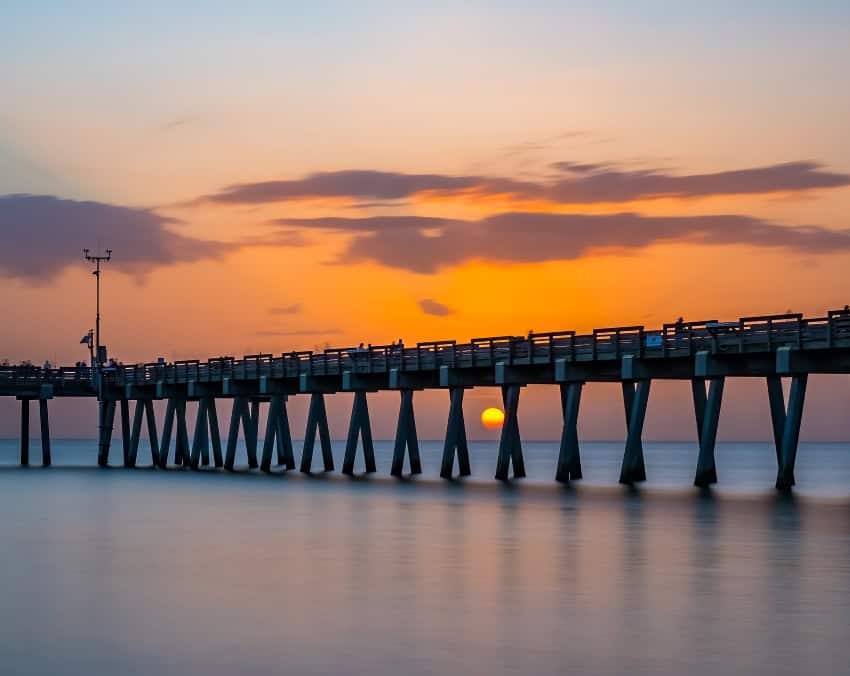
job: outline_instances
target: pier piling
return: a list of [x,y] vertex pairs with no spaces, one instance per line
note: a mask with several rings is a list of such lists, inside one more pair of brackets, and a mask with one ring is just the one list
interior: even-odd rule
[[582,478],[580,454],[577,427],[581,395],[583,387],[583,382],[574,382],[560,385],[560,393],[563,424],[556,475],[556,481],[563,483]]
[[256,449],[257,443],[256,425],[258,418],[259,401],[253,401],[250,406],[247,398],[242,396],[234,397],[226,453],[224,464],[225,469],[233,470],[240,426],[242,427],[249,467],[254,469],[258,466]]
[[159,466],[164,469],[167,468],[169,450],[175,415],[175,409],[176,407],[174,398],[168,398],[166,405],[166,410],[163,423],[161,441],[159,447]]
[[359,390],[355,391],[343,465],[342,473],[351,476],[354,472],[354,464],[358,442],[358,437],[362,439],[366,473],[373,473],[377,471],[367,403],[367,396],[365,391]]
[[518,424],[518,406],[520,391],[520,385],[503,385],[502,390],[502,398],[505,411],[505,418],[501,431],[495,478],[501,481],[507,481],[509,469],[512,464],[515,479],[525,477],[525,470]]
[[311,395],[301,460],[299,471],[309,474],[312,469],[312,459],[317,433],[319,437],[323,459],[323,468],[325,472],[331,472],[335,469],[325,403],[323,394],[315,392]]
[[463,403],[464,387],[459,387],[450,388],[450,405],[445,442],[442,459],[440,476],[445,479],[452,479],[455,454],[458,458],[459,476],[469,476],[471,472],[467,439],[463,411]]
[[30,400],[27,398],[20,398],[21,406],[21,425],[20,448],[20,462],[22,466],[29,466],[29,450],[30,442],[29,438],[30,434],[29,428],[30,422]]
[[619,482],[623,484],[630,485],[636,482],[645,481],[646,477],[643,447],[642,442],[642,434],[651,382],[650,380],[641,380],[636,383],[629,381],[623,381],[622,386],[625,413],[627,422],[627,438]]
[[409,454],[410,473],[414,475],[422,472],[421,462],[416,429],[413,402],[413,390],[403,389],[400,393],[400,406],[391,471],[391,476],[402,477],[406,449]]
[[110,449],[113,430],[116,404],[114,400],[100,401],[99,412],[99,440],[98,463],[100,467],[108,467]]
[[783,430],[781,444],[781,459],[776,482],[776,488],[780,490],[789,490],[795,483],[794,471],[808,377],[806,373],[792,376],[787,410]]
[[130,428],[129,401],[123,397],[120,401],[120,409],[122,433],[122,461],[124,467],[131,467],[130,454],[131,456],[131,437]]
[[288,418],[286,407],[286,395],[273,395],[270,402],[263,447],[263,452],[260,469],[265,472],[270,472],[273,451],[277,451],[277,464],[282,466],[287,470],[295,468],[295,464]]
[[[725,379],[721,376],[710,379],[708,393],[706,397],[704,380],[693,380],[693,386],[695,409],[698,423],[699,445],[699,453],[694,485],[700,487],[706,487],[717,482],[715,450],[717,431]],[[702,397],[698,396],[701,388]]]
[[48,468],[51,464],[51,451],[50,434],[48,412],[48,400],[45,398],[39,398],[40,423],[42,452],[42,465]]

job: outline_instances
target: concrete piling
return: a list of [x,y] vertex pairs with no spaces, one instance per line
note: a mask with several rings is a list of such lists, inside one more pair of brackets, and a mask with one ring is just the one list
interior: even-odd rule
[[469,476],[471,472],[467,439],[463,411],[463,403],[464,387],[454,387],[449,389],[450,395],[450,407],[445,441],[442,459],[440,476],[445,479],[451,479],[453,475],[453,469],[455,454],[458,458],[459,476]]

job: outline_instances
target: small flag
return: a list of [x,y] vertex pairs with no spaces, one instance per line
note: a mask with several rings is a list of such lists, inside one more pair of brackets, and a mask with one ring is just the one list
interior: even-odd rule
[[80,344],[89,344],[91,340],[91,334],[87,334],[80,340]]

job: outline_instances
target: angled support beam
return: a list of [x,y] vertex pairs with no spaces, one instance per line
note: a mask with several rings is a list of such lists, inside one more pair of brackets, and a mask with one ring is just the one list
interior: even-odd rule
[[561,437],[559,456],[556,474],[556,481],[564,483],[582,478],[582,473],[577,428],[580,402],[583,385],[582,381],[560,384],[561,405],[563,416],[563,429]]
[[282,466],[287,470],[294,470],[296,466],[287,407],[287,395],[281,395],[281,400],[277,422],[276,439],[276,451],[278,464]]
[[[699,446],[699,453],[694,485],[700,487],[706,487],[717,482],[715,451],[718,424],[722,401],[725,378],[721,376],[711,378],[707,398],[705,394],[705,385],[703,381],[694,381],[693,386],[695,409],[698,416]],[[701,423],[697,403],[699,399],[702,410]],[[702,399],[700,399],[698,391],[702,387]]]
[[132,431],[130,434],[130,446],[128,456],[128,467],[135,468],[137,463],[137,458],[141,432],[143,417],[147,417],[147,427],[152,460],[154,466],[160,466],[159,447],[157,436],[155,417],[152,400],[148,399],[144,400],[139,399],[136,402],[133,419]]
[[650,380],[642,380],[635,383],[625,380],[622,384],[624,403],[628,431],[625,450],[619,482],[629,485],[646,479],[644,456],[642,442],[642,434],[651,382]]
[[502,385],[502,398],[505,411],[505,420],[502,426],[500,438],[499,448],[495,478],[501,481],[507,481],[509,477],[509,469],[512,464],[515,478],[521,478],[525,476],[525,470],[518,424],[518,405],[520,390],[520,384]]
[[460,387],[450,388],[450,405],[445,442],[443,452],[440,476],[445,479],[452,479],[455,453],[457,453],[460,477],[469,476],[471,472],[463,411],[463,397],[464,389]]
[[208,399],[204,397],[199,400],[196,420],[194,429],[190,462],[190,466],[194,470],[198,469],[201,464],[205,466],[209,465],[209,434],[208,411]]
[[29,466],[29,461],[30,433],[29,429],[30,423],[30,400],[25,398],[21,398],[21,415],[20,462],[22,466]]
[[[250,443],[248,448],[249,468],[258,468],[257,454],[259,417],[259,411],[260,401],[253,398],[250,402]],[[246,441],[248,438],[248,432],[246,432]]]
[[186,399],[182,397],[175,400],[175,408],[176,419],[175,454],[175,465],[180,466],[188,466],[190,462],[190,453],[188,431],[186,419]]
[[42,397],[39,402],[42,454],[42,465],[48,468],[51,464],[51,455],[50,434],[48,412],[48,400]]
[[156,420],[153,402],[151,399],[145,399],[144,404],[145,415],[147,422],[148,435],[152,461],[154,467],[158,466],[160,462],[159,455],[158,432],[157,434]]
[[782,441],[786,418],[786,407],[782,385],[781,376],[767,376],[767,384],[769,403],[775,447],[776,458],[777,462],[777,468],[781,467],[782,451]]
[[249,467],[254,468],[258,467],[256,449],[257,439],[255,431],[255,423],[258,417],[259,401],[251,402],[255,405],[250,406],[247,397],[234,397],[229,431],[226,455],[224,465],[225,469],[231,470],[234,468],[236,449],[238,441],[239,429],[241,424],[247,452]]
[[705,378],[695,378],[691,380],[694,409],[698,440],[702,440],[703,428],[703,422],[705,415],[706,404],[707,400],[706,391],[706,382]]
[[294,460],[291,437],[286,409],[286,395],[276,394],[271,397],[264,440],[262,460],[259,468],[265,472],[270,472],[273,451],[277,449],[277,461],[279,465],[283,465],[286,469],[294,469]]
[[164,469],[167,467],[170,443],[172,434],[176,408],[175,399],[169,398],[167,401],[166,411],[163,424],[162,436],[159,448],[159,466]]
[[[143,419],[144,410],[144,402],[141,400],[136,400],[131,433],[124,432],[129,437],[126,451],[125,464],[126,467],[135,467]],[[122,401],[122,424],[123,426],[125,412],[124,409],[126,403],[128,427],[129,427],[129,403],[126,399]]]
[[309,408],[301,462],[299,470],[307,475],[311,472],[313,452],[317,433],[318,433],[322,450],[324,471],[331,472],[335,469],[325,403],[323,394],[315,391],[311,396]]
[[100,401],[99,412],[99,439],[98,462],[99,466],[104,467],[108,467],[109,454],[111,443],[115,412],[115,400]]
[[[123,454],[122,458],[124,467],[130,467],[131,445],[129,402],[125,397],[120,400],[120,407],[122,434],[122,448]],[[136,412],[138,416],[138,404],[137,402]]]
[[199,402],[199,418],[201,415],[201,407],[203,407],[203,424],[201,430],[201,437],[199,444],[201,455],[201,465],[205,467],[209,466],[210,462],[210,439],[209,416],[209,403],[212,397],[203,397]]
[[354,399],[343,465],[342,473],[351,476],[354,472],[354,464],[358,442],[358,437],[362,438],[366,473],[376,473],[376,467],[372,437],[368,411],[367,396],[364,390],[354,392]]
[[795,483],[794,471],[807,384],[807,374],[800,374],[792,377],[787,410],[783,430],[781,448],[781,458],[776,483],[776,489],[789,491]]
[[209,425],[209,430],[210,438],[213,454],[213,461],[216,468],[223,468],[222,449],[219,424],[217,413],[215,398],[211,396],[208,400],[207,409],[207,414]]
[[402,477],[406,449],[409,453],[410,461],[410,473],[414,475],[422,472],[420,455],[416,430],[413,402],[413,390],[403,388],[400,392],[401,397],[399,414],[391,472],[391,476]]
[[279,400],[280,396],[272,396],[269,408],[266,427],[264,436],[263,451],[260,466],[261,471],[266,472],[271,472],[271,467],[272,455],[274,450],[277,433],[277,423]]
[[242,414],[242,398],[237,397],[233,399],[229,429],[225,460],[224,461],[224,468],[228,470],[233,470],[235,461],[236,445],[237,447],[240,422]]

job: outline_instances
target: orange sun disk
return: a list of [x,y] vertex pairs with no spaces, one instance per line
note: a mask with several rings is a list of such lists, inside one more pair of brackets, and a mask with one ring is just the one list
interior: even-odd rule
[[488,429],[500,429],[504,421],[504,412],[498,408],[490,407],[481,412],[481,422],[483,426]]

